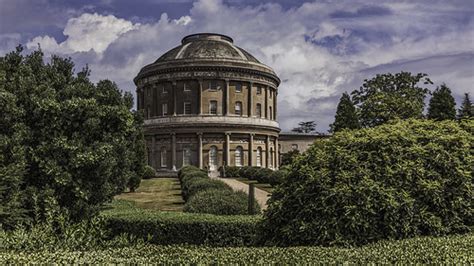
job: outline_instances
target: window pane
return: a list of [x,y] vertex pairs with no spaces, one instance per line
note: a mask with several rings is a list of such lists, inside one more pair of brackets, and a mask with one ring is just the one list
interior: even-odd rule
[[236,83],[236,92],[242,92],[242,84],[240,83]]
[[162,115],[167,115],[168,111],[167,103],[163,103],[162,106]]
[[242,152],[242,147],[237,147],[235,153],[235,165],[238,166],[242,166],[242,156],[243,150]]
[[237,115],[241,115],[242,113],[242,103],[240,102],[236,102],[235,107],[235,114]]
[[261,158],[262,150],[259,146],[257,149],[256,160],[256,166],[261,167]]
[[183,151],[183,166],[190,165],[191,163],[191,149],[189,148],[185,148]]
[[167,152],[165,147],[164,146],[161,150],[161,165],[162,167],[166,167],[167,157]]
[[217,114],[217,101],[210,101],[210,105],[209,110],[210,110],[210,114]]
[[191,103],[187,102],[185,102],[184,105],[184,114],[191,114]]
[[257,104],[256,107],[256,115],[257,117],[261,117],[261,104]]

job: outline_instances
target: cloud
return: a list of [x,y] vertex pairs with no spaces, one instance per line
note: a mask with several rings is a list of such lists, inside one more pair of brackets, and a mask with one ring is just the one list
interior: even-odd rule
[[368,1],[310,2],[284,9],[281,5],[272,3],[252,4],[226,2],[214,0],[198,0],[178,18],[171,18],[165,13],[159,14],[159,18],[139,24],[111,15],[85,13],[68,19],[63,31],[67,38],[59,43],[53,36],[41,35],[31,39],[28,48],[34,48],[38,42],[42,48],[50,53],[62,53],[72,57],[80,65],[91,65],[93,80],[108,78],[117,82],[122,89],[134,91],[133,78],[143,66],[154,61],[166,51],[180,44],[181,38],[188,34],[200,32],[216,32],[231,36],[236,44],[250,52],[262,62],[272,67],[280,77],[278,117],[281,127],[285,130],[291,129],[301,120],[317,120],[319,131],[324,132],[333,121],[336,106],[342,92],[351,91],[359,87],[364,78],[369,78],[377,73],[392,72],[403,70],[428,73],[436,83],[446,82],[458,97],[462,92],[472,90],[473,78],[474,29],[473,8],[469,1],[439,2],[426,1],[416,2]]

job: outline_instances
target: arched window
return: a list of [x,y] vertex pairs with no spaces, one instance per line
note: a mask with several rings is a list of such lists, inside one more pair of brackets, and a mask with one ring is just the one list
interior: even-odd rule
[[262,117],[261,105],[262,104],[258,103],[256,105],[256,116],[258,117]]
[[273,168],[273,163],[274,157],[273,152],[273,148],[270,148],[269,157],[270,155],[269,162],[269,168]]
[[183,166],[186,166],[191,164],[191,149],[189,147],[185,147],[183,150]]
[[215,146],[211,146],[209,152],[209,166],[210,170],[216,170],[217,168],[217,147]]
[[257,167],[261,167],[262,163],[261,164],[262,160],[262,148],[260,147],[258,147],[256,153],[256,165]]
[[235,114],[241,116],[242,114],[242,102],[239,101],[235,103]]
[[161,150],[160,155],[161,163],[161,167],[166,167],[167,165],[167,152],[166,147],[162,147]]
[[242,147],[238,146],[235,151],[235,166],[242,166],[242,161],[243,151]]

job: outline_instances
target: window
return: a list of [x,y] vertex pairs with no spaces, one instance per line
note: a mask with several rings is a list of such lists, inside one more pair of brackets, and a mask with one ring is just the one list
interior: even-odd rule
[[240,92],[238,93],[242,92],[242,84],[240,83],[236,83],[236,90],[235,88],[236,92]]
[[273,120],[273,116],[272,107],[269,107],[269,111],[270,117],[269,116],[270,120]]
[[292,144],[291,146],[292,150],[298,150],[298,145],[296,144]]
[[189,85],[185,82],[183,82],[183,91],[188,92],[190,91],[190,89]]
[[167,90],[165,86],[166,85],[162,85],[162,93],[165,94],[167,93]]
[[161,159],[161,167],[166,167],[167,165],[167,152],[166,147],[163,147],[162,146],[160,155]]
[[218,81],[212,80],[210,82],[209,80],[209,84],[208,82],[209,86],[208,89],[212,91],[216,91],[220,89],[220,87]]
[[216,115],[217,113],[217,101],[213,101],[215,100],[211,101],[210,100],[209,109],[209,113],[212,114]]
[[256,92],[258,95],[262,94],[262,88],[259,86],[257,86]]
[[256,116],[258,117],[262,117],[261,106],[261,104],[259,103],[257,103],[256,108]]
[[191,164],[191,149],[189,147],[185,147],[183,151],[183,166],[186,166]]
[[242,114],[242,102],[238,101],[240,102],[236,102],[235,107],[235,114],[241,116]]
[[162,114],[163,116],[168,114],[168,108],[167,103],[163,103],[162,106]]
[[217,147],[215,146],[211,146],[209,152],[209,166],[210,170],[216,170],[217,166]]
[[269,97],[271,100],[273,93],[273,91],[271,90],[269,90]]
[[273,148],[270,148],[270,152],[269,156],[270,154],[269,163],[269,168],[272,168],[273,166],[273,157],[274,159],[273,152]]
[[240,146],[236,148],[235,153],[235,165],[238,166],[242,166],[242,161],[243,151],[242,146],[241,148]]
[[191,114],[191,103],[189,102],[184,102],[184,114],[186,115]]
[[256,165],[257,167],[261,167],[262,163],[261,164],[262,160],[261,161],[262,153],[262,148],[260,147],[258,147],[256,153]]

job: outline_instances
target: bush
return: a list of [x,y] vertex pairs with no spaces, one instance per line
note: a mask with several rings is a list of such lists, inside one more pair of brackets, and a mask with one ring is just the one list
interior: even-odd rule
[[[239,172],[242,167],[234,166],[225,166],[225,177],[234,178],[239,178],[240,176]],[[221,177],[224,177],[224,167],[220,167],[219,169]]]
[[269,181],[270,177],[273,172],[273,170],[266,168],[260,168],[254,172],[254,176],[253,180],[257,180],[260,183],[269,183]]
[[[184,207],[184,212],[205,213],[219,215],[241,215],[248,214],[248,195],[241,191],[236,191],[220,189],[209,189],[200,191],[190,198]],[[256,213],[260,213],[260,208],[257,202],[255,200],[255,207]]]
[[186,194],[185,198],[183,193],[183,196],[185,200],[186,201],[198,192],[209,190],[211,189],[216,190],[228,191],[232,191],[232,188],[228,185],[221,181],[202,178],[197,178],[192,180],[189,184],[187,188]]
[[465,131],[455,122],[445,121],[441,122],[421,121],[411,119],[368,129],[339,132],[328,140],[317,142],[303,155],[298,157],[291,167],[288,177],[273,191],[262,227],[262,235],[265,243],[283,245],[305,245],[362,244],[380,239],[397,239],[423,235],[439,235],[469,231],[469,226],[473,226],[473,183],[472,175],[473,155],[470,147],[474,141],[473,135]]
[[240,168],[239,172],[239,176],[243,178],[246,178],[250,180],[256,180],[256,179],[255,175],[257,171],[261,169],[260,167],[248,166]]
[[282,183],[284,179],[288,174],[288,170],[286,169],[281,169],[272,172],[268,179],[268,183],[273,187]]
[[156,177],[156,172],[154,168],[148,165],[145,166],[144,174],[143,178],[146,179],[150,179]]
[[218,216],[207,214],[198,214],[175,212],[159,212],[137,208],[131,202],[123,201],[114,201],[115,208],[103,212],[103,215],[107,222],[113,236],[118,236],[125,233],[139,238],[145,240],[150,243],[162,245],[181,244],[201,244],[215,246],[245,246],[253,244],[256,236],[256,226],[261,216]]
[[185,166],[181,168],[178,172],[178,178],[181,179],[182,174],[187,172],[194,171],[201,171],[205,172],[204,171],[195,166],[189,165],[187,166]]

